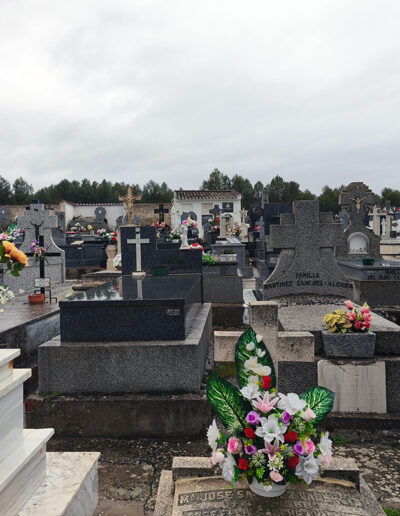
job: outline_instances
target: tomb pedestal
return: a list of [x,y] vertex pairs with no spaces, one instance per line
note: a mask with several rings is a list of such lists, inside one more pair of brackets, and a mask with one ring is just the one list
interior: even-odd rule
[[[99,454],[93,453],[86,466],[79,471],[75,471],[73,488],[64,493],[65,477],[72,466],[71,462],[82,459],[82,454],[70,453],[70,460],[63,460],[62,468],[53,464],[46,474],[46,444],[55,431],[51,428],[34,429],[23,429],[23,382],[31,376],[30,369],[13,369],[13,360],[21,354],[19,350],[4,349],[0,351],[0,509],[2,516],[28,515],[55,516],[78,514],[84,516],[92,515],[97,504],[97,462]],[[40,493],[47,503],[41,505],[40,512],[37,503],[32,502],[32,498]],[[58,491],[48,488],[49,475],[57,478]],[[71,512],[70,507],[83,507],[80,512]],[[53,454],[53,463],[63,454]],[[92,480],[89,487],[86,481],[89,472]],[[63,495],[63,503],[59,499]]]

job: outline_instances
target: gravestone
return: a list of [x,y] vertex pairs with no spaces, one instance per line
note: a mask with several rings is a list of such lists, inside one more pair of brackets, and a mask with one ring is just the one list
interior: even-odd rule
[[214,208],[209,210],[210,215],[211,214],[214,221],[214,225],[216,224],[216,220],[219,216],[221,212],[219,205],[214,205]]
[[143,271],[151,274],[154,270],[161,269],[170,274],[191,273],[201,273],[202,269],[202,255],[201,250],[159,249],[157,247],[156,229],[152,226],[139,227],[129,226],[124,226],[120,227],[121,239],[122,267],[122,274],[125,275]]
[[280,225],[270,225],[270,234],[267,238],[268,251],[280,247],[281,251],[277,265],[273,272],[264,283],[263,299],[270,299],[288,295],[305,294],[327,295],[351,297],[352,291],[352,283],[345,277],[336,263],[334,256],[334,248],[342,242],[342,227],[334,222],[331,213],[319,213],[319,201],[294,201],[293,206],[293,214],[282,214],[280,218]]
[[164,204],[159,204],[158,210],[157,208],[156,210],[155,208],[154,213],[159,215],[159,221],[160,225],[163,221],[164,223],[164,214],[169,213],[169,211],[168,209],[164,209]]
[[343,225],[345,230],[348,228],[349,222],[349,218],[347,213],[345,210],[341,210],[338,215],[339,217],[339,219]]
[[97,222],[99,223],[104,222],[106,215],[106,210],[104,207],[98,206],[100,207],[96,207],[95,211],[95,215],[96,221]]
[[11,223],[11,217],[9,208],[5,206],[1,206],[3,207],[0,207],[0,226],[4,231]]
[[380,258],[380,240],[371,230],[368,225],[368,213],[372,207],[376,202],[376,197],[368,187],[364,184],[360,182],[358,183],[352,183],[345,187],[339,196],[339,203],[344,211],[348,214],[349,224],[343,234],[343,240],[341,244],[336,247],[335,253],[338,258],[352,260],[360,260],[360,258]]
[[321,469],[321,480],[317,480],[307,487],[300,482],[288,485],[286,492],[281,496],[275,498],[261,497],[251,492],[247,481],[240,478],[234,490],[221,476],[212,476],[219,471],[211,466],[209,458],[203,457],[174,457],[171,471],[162,471],[158,490],[154,516],[164,516],[168,514],[175,516],[209,516],[213,515],[270,516],[299,516],[324,515],[385,516],[384,512],[363,478],[355,462],[351,459],[333,458],[330,464]]

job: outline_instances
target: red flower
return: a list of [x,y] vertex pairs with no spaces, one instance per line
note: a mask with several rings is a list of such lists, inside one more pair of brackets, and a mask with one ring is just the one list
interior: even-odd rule
[[269,376],[264,376],[263,379],[262,384],[262,388],[268,390],[269,390],[270,386],[271,386],[272,378]]
[[249,428],[245,428],[244,432],[247,438],[249,439],[253,439],[255,436],[255,431],[253,429]]
[[291,457],[286,461],[286,466],[289,468],[295,468],[299,462],[299,460],[298,456],[295,455]]
[[112,240],[115,241],[118,239],[116,237],[112,237]]
[[295,442],[298,438],[298,434],[293,430],[292,430],[285,434],[285,442],[290,443],[291,443]]
[[243,458],[239,458],[238,463],[239,470],[240,469],[246,471],[249,467],[249,461]]

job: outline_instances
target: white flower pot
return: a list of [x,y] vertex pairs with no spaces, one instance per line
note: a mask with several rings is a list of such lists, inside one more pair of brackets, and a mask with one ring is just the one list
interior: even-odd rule
[[261,483],[257,481],[255,477],[253,477],[252,481],[249,485],[251,491],[257,495],[264,497],[278,497],[285,493],[288,484],[277,484],[273,482],[272,486],[269,490]]

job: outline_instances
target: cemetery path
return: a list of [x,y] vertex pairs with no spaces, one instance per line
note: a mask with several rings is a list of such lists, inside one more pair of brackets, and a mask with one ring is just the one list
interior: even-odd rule
[[[77,438],[54,438],[48,442],[48,451],[101,451],[99,467],[99,504],[94,516],[149,516],[153,514],[160,474],[163,469],[171,469],[173,456],[207,456],[209,453],[206,440],[172,440],[164,441],[152,439],[142,439],[128,440],[93,438],[89,439]],[[347,442],[342,436],[337,436],[337,442],[334,446],[335,456],[354,457],[366,481],[383,508],[400,509],[400,440],[393,438]]]

